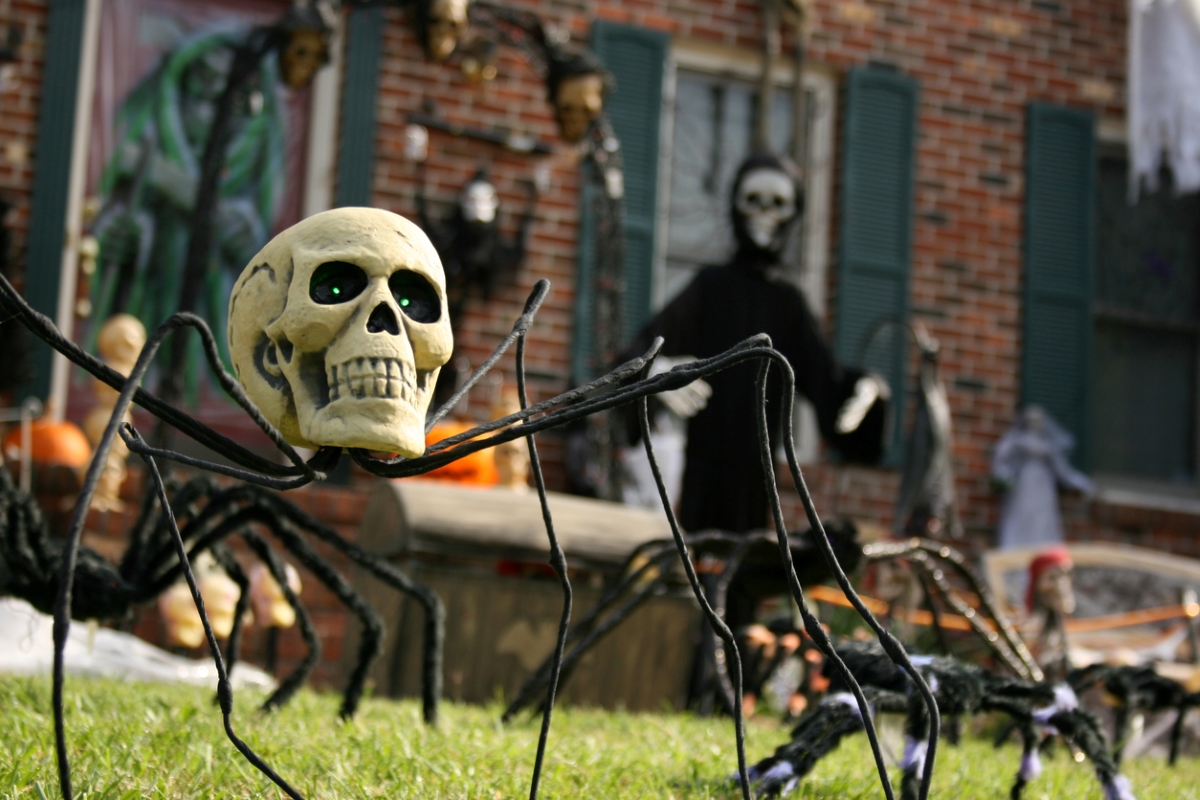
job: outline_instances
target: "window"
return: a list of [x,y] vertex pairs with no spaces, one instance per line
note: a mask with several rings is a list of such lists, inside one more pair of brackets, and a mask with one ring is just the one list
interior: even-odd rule
[[[705,266],[723,263],[733,253],[734,243],[729,211],[732,180],[740,163],[749,153],[757,101],[758,58],[725,52],[717,53],[675,44],[672,100],[664,109],[669,144],[664,155],[660,215],[662,232],[653,281],[653,309],[660,309],[688,284],[697,270]],[[807,73],[805,77],[807,120],[806,208],[801,228],[792,238],[785,261],[791,278],[800,285],[815,316],[824,318],[835,88],[833,78],[822,73]],[[793,112],[794,101],[789,62],[778,76],[771,118],[771,147],[776,153],[790,153],[796,131]],[[798,398],[795,424],[799,459],[806,464],[817,460],[819,439],[814,413],[804,398]]]
[[1101,149],[1096,186],[1097,226],[1094,282],[1093,387],[1092,418],[1089,433],[1093,473],[1194,487],[1197,483],[1197,370],[1200,351],[1200,194],[1175,196],[1165,170],[1158,192],[1142,192],[1135,206],[1128,203],[1128,168],[1122,154]]
[[[664,111],[669,133],[662,194],[667,200],[660,210],[664,229],[654,279],[653,307],[658,310],[687,285],[696,270],[704,266],[723,263],[732,253],[734,245],[729,209],[732,180],[741,161],[749,154],[754,117],[757,107],[757,55],[743,58],[739,54],[713,53],[677,44],[674,51],[673,98]],[[811,73],[805,75],[807,112],[806,210],[802,230],[793,237],[786,260],[791,275],[803,288],[815,314],[824,316],[834,95],[833,79],[823,74]],[[792,151],[795,129],[790,75],[781,69],[773,99],[771,119],[771,147],[777,153]]]

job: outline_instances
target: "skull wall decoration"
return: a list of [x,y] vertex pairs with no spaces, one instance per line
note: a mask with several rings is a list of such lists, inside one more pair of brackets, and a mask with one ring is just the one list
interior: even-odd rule
[[425,451],[424,419],[440,367],[449,360],[453,347],[443,268],[432,243],[416,225],[391,212],[366,208],[340,208],[313,215],[279,234],[249,263],[236,283],[230,297],[228,339],[235,372],[250,398],[290,444],[307,447],[334,446],[419,456]]
[[468,25],[468,0],[424,0],[422,4],[423,19],[422,36],[428,58],[438,61],[444,61],[450,57],[457,48]]
[[788,227],[797,215],[796,188],[793,178],[780,171],[768,168],[753,169],[741,180],[735,195],[735,212],[742,217],[746,234],[757,247],[766,250],[773,250],[781,246]]
[[554,106],[561,136],[567,143],[577,143],[585,137],[591,125],[602,113],[604,104],[604,80],[600,74],[588,73],[569,76],[561,80],[554,95]]

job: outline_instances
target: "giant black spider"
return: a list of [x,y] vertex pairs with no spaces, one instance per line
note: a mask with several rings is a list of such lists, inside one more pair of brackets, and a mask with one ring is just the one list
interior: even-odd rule
[[[119,432],[129,449],[145,461],[175,553],[201,617],[218,676],[218,697],[226,733],[241,754],[293,799],[303,797],[234,733],[231,721],[232,691],[225,659],[212,632],[157,460],[166,459],[264,487],[289,490],[322,478],[340,460],[341,448],[325,447],[305,462],[249,400],[238,383],[222,368],[213,335],[201,318],[189,313],[174,314],[151,335],[129,377],[120,375],[67,340],[47,317],[34,311],[0,275],[0,307],[69,360],[121,392],[81,490],[65,543],[43,565],[44,573],[58,572],[53,608],[55,653],[52,695],[61,793],[68,800],[73,797],[63,715],[63,653],[70,621],[78,566],[92,559],[79,548],[83,524],[103,464]],[[352,459],[376,476],[391,478],[419,475],[469,454],[522,436],[527,443],[551,552],[550,563],[559,578],[564,600],[529,795],[536,798],[571,614],[571,592],[565,556],[555,534],[534,435],[628,403],[637,403],[644,444],[684,570],[707,620],[731,652],[736,652],[733,634],[705,598],[662,481],[650,441],[646,399],[652,394],[675,389],[743,361],[755,360],[761,365],[756,379],[760,454],[785,575],[810,635],[850,690],[864,718],[868,717],[868,700],[807,604],[793,562],[776,485],[766,411],[767,370],[773,365],[781,372],[783,443],[791,476],[803,503],[818,549],[845,595],[876,633],[883,651],[907,674],[926,709],[929,725],[928,755],[918,791],[923,799],[929,792],[940,720],[933,693],[898,641],[877,621],[854,591],[827,538],[798,466],[790,423],[795,380],[792,368],[764,335],[752,337],[721,354],[647,377],[662,340],[646,353],[588,384],[528,407],[524,368],[525,335],[550,286],[539,280],[511,332],[492,355],[427,422],[427,431],[493,366],[514,342],[520,411],[439,442],[418,458],[377,459],[364,450],[350,449]],[[248,450],[138,387],[166,336],[187,325],[198,331],[208,363],[222,387],[266,434],[290,463],[281,465]],[[133,402],[235,465],[200,459],[147,444],[133,427],[120,422]],[[735,695],[734,716],[739,771],[744,799],[750,798],[741,712],[741,666],[736,657],[731,664]],[[873,725],[865,726],[887,800],[895,798]]]
[[[960,551],[950,546],[918,538],[861,546],[854,523],[843,518],[825,521],[824,532],[842,568],[851,573],[861,564],[906,558],[931,601],[934,628],[941,634],[940,617],[932,600],[936,596],[967,620],[979,640],[1018,677],[1036,679],[1043,677],[1026,646],[992,598],[984,582]],[[627,559],[620,578],[572,628],[567,640],[574,645],[564,659],[560,681],[568,678],[572,668],[584,654],[673,578],[665,568],[674,556],[672,542],[654,541],[642,544]],[[763,547],[774,541],[774,536],[765,531],[737,534],[718,531],[706,531],[684,537],[692,550],[721,555],[721,572],[709,588],[710,602],[723,616],[731,584],[739,579],[753,581],[756,597],[785,594],[787,577],[777,550]],[[812,529],[789,535],[800,584],[807,587],[833,578],[826,562],[814,559],[818,548]],[[502,716],[506,722],[535,700],[545,688],[554,663],[549,656],[527,679]],[[724,707],[732,710],[735,693],[726,652],[709,646],[709,656]],[[953,589],[945,573],[952,570],[977,598],[982,614],[968,607]],[[743,566],[753,566],[753,575],[747,579],[742,573]],[[989,619],[996,630],[990,630],[983,618]]]
[[[955,716],[998,711],[1009,716],[1022,735],[1024,755],[1009,797],[1019,800],[1025,786],[1041,772],[1039,747],[1045,736],[1058,733],[1091,759],[1107,800],[1135,800],[1127,779],[1119,771],[1097,717],[1079,706],[1077,695],[1068,683],[1052,683],[1002,676],[949,656],[913,658],[933,689],[941,714]],[[863,716],[845,689],[841,676],[832,676],[829,695],[794,727],[790,741],[750,768],[750,780],[755,783],[760,797],[771,797],[791,791],[822,757],[835,750],[843,737],[863,729]],[[900,796],[906,800],[918,797],[918,776],[926,756],[928,714],[911,690],[909,678],[873,643],[847,642],[836,649],[868,693],[877,711],[905,714],[905,752],[900,763],[903,773]]]
[[[243,616],[249,602],[248,579],[221,542],[229,536],[240,536],[267,566],[297,614],[299,629],[309,652],[262,705],[265,710],[286,704],[319,661],[321,645],[309,616],[287,584],[282,563],[255,528],[265,529],[361,620],[363,632],[356,665],[349,676],[340,715],[353,716],[359,702],[370,665],[382,650],[384,626],[381,618],[360,595],[307,541],[308,536],[332,547],[391,586],[412,596],[426,610],[423,709],[427,721],[435,722],[440,689],[444,609],[437,595],[378,557],[361,549],[277,494],[246,484],[223,487],[210,477],[200,476],[182,484],[168,481],[167,492],[189,560],[208,550],[241,589],[227,650],[230,669],[239,655]],[[160,595],[184,573],[173,546],[171,526],[161,511],[158,494],[149,491],[129,535],[128,546],[118,566],[84,546],[79,549],[73,589],[90,601],[72,615],[79,619],[118,620]],[[0,473],[0,595],[18,596],[45,613],[52,613],[57,596],[62,544],[52,539],[33,499],[14,488],[6,470]]]

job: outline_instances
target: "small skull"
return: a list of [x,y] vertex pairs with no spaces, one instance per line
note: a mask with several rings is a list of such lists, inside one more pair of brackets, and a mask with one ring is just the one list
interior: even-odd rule
[[499,204],[499,199],[494,185],[484,179],[476,179],[468,184],[462,198],[462,211],[464,219],[470,222],[489,224],[495,221]]
[[425,30],[425,40],[427,53],[430,58],[437,61],[445,61],[455,51],[468,23],[468,0],[433,0],[429,4]]
[[339,208],[312,216],[277,235],[252,259],[236,283],[230,297],[228,341],[235,372],[250,398],[290,444],[306,447],[334,446],[419,456],[425,449],[424,419],[440,367],[448,361],[453,348],[443,268],[432,243],[416,225],[391,212],[366,208]]
[[556,89],[554,99],[555,111],[562,139],[569,143],[578,143],[584,138],[593,122],[598,118],[603,110],[604,100],[604,78],[598,73],[584,73],[563,78]]
[[735,210],[744,219],[746,232],[754,244],[763,249],[776,249],[781,246],[783,235],[797,213],[796,186],[789,176],[775,169],[763,168],[751,170],[742,180],[735,195]]
[[280,70],[285,83],[293,90],[300,90],[308,86],[318,71],[329,59],[329,37],[326,31],[312,29],[297,29],[290,32],[280,55]]

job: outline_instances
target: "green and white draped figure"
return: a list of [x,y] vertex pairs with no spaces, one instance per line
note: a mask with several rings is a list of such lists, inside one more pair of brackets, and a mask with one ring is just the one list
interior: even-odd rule
[[104,172],[100,188],[103,204],[93,229],[101,244],[99,272],[92,288],[95,318],[101,320],[122,310],[139,318],[150,331],[181,307],[196,311],[216,330],[224,330],[228,292],[246,262],[266,243],[285,184],[285,110],[279,87],[279,58],[275,50],[268,51],[231,99],[229,144],[225,151],[214,212],[211,248],[198,297],[183,300],[184,266],[195,213],[203,157],[220,98],[227,85],[236,50],[255,34],[255,28],[225,26],[200,29],[167,53],[128,95],[117,114],[118,144]]

